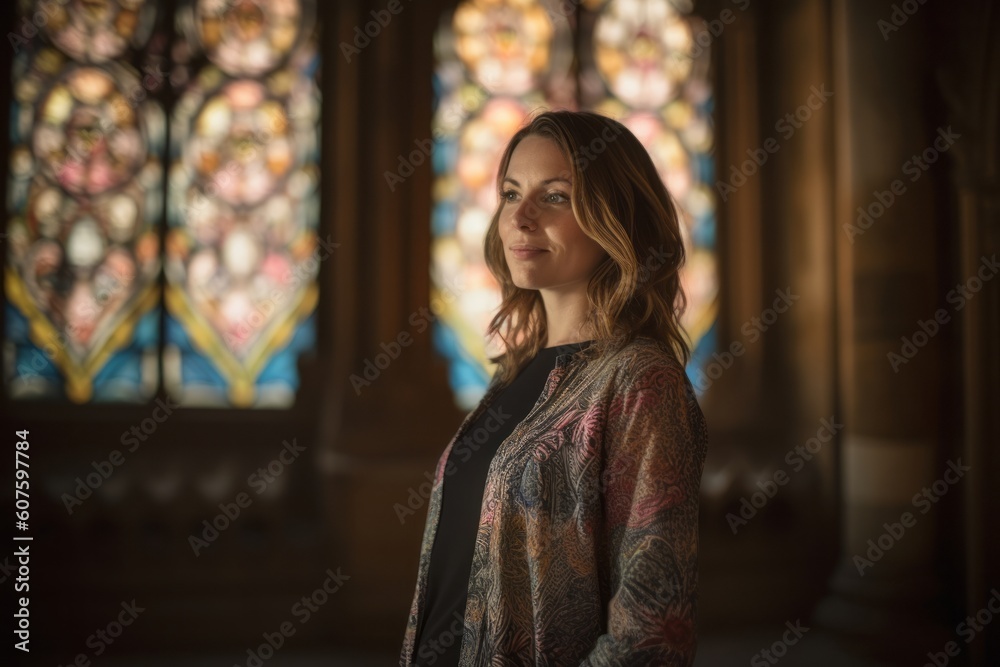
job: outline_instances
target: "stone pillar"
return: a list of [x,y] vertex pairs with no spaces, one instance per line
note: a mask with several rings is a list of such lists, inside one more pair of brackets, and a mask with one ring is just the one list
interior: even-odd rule
[[[325,35],[323,97],[335,101],[324,105],[324,194],[324,216],[337,251],[322,273],[329,309],[322,313],[320,335],[335,341],[318,372],[324,380],[323,408],[317,428],[320,452],[317,462],[323,480],[327,530],[333,545],[328,560],[351,578],[337,594],[336,614],[329,610],[328,637],[339,645],[401,646],[416,577],[420,542],[426,513],[426,478],[465,413],[456,406],[447,381],[447,365],[434,354],[430,327],[418,332],[410,318],[432,309],[429,270],[432,167],[427,161],[391,190],[383,174],[396,170],[400,156],[431,136],[431,40],[444,6],[436,1],[401,12],[359,53],[346,58],[338,45],[354,43],[356,29],[387,6],[378,0],[354,0],[322,4]],[[353,384],[351,376],[363,377],[366,365],[379,363],[380,374],[368,384]],[[404,345],[386,366],[386,347]]]
[[[962,455],[971,469],[963,491],[962,522],[964,529],[962,537],[965,599],[960,617],[986,617],[982,610],[1000,583],[1000,541],[996,529],[996,518],[1000,513],[1000,498],[994,482],[1000,474],[1000,410],[1000,349],[995,342],[1000,339],[1000,277],[985,268],[983,260],[1000,256],[1000,98],[994,92],[1000,89],[1000,44],[995,37],[1000,31],[1000,11],[984,2],[971,11],[947,14],[946,28],[951,34],[963,36],[963,49],[951,49],[939,85],[948,106],[948,116],[968,140],[954,146],[956,167],[953,181],[957,196],[957,232],[959,277],[983,276],[982,288],[961,312],[960,362],[962,378]],[[1000,663],[1000,625],[994,621],[987,624],[966,647],[972,665],[992,665]]]
[[839,398],[846,426],[841,455],[841,560],[830,583],[831,593],[817,608],[814,623],[855,641],[866,654],[896,664],[919,663],[929,652],[940,651],[949,637],[947,626],[936,617],[935,601],[944,588],[934,575],[938,531],[951,503],[961,499],[963,478],[948,469],[949,453],[941,441],[943,350],[958,317],[940,287],[945,255],[938,244],[936,185],[949,178],[951,142],[924,105],[931,57],[926,40],[935,32],[925,9],[893,19],[893,4],[887,1],[833,0],[832,44],[835,97],[835,209],[838,298]]

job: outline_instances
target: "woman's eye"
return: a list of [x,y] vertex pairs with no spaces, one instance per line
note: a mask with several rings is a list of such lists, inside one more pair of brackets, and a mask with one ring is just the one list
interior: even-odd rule
[[513,201],[513,199],[517,193],[511,190],[501,191],[501,199],[508,202]]
[[562,193],[556,192],[554,193],[550,193],[545,196],[545,201],[552,203],[558,203],[568,201],[568,197]]

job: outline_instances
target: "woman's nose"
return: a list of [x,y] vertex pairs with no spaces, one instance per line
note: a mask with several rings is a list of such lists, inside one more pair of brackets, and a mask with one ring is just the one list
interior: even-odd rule
[[531,226],[535,224],[535,219],[537,215],[537,209],[531,201],[526,198],[520,202],[514,212],[514,221],[517,226]]

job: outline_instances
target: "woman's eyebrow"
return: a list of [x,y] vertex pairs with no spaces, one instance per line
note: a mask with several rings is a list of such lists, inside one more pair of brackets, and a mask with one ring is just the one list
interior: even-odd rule
[[[572,181],[566,178],[557,176],[552,178],[546,179],[540,182],[544,186],[554,182],[562,182],[568,185],[572,186]],[[520,187],[520,183],[517,180],[510,177],[505,177],[503,182],[509,182],[518,187]]]

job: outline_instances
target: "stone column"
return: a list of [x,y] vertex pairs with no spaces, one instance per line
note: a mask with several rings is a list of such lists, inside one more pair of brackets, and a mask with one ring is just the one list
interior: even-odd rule
[[913,14],[894,15],[894,5],[887,1],[833,0],[832,44],[835,97],[835,207],[839,341],[838,398],[846,426],[841,453],[841,560],[830,582],[831,594],[817,607],[814,623],[855,641],[865,654],[899,665],[905,660],[918,664],[930,652],[940,651],[950,636],[946,625],[936,617],[934,600],[943,588],[934,573],[938,532],[951,504],[961,499],[963,477],[949,471],[949,453],[941,441],[943,349],[959,318],[940,287],[945,257],[938,243],[936,185],[948,179],[954,138],[923,110],[932,53],[925,45],[934,32],[929,12],[916,2]]
[[[971,469],[963,493],[963,562],[965,574],[965,598],[961,616],[979,616],[1000,583],[1000,541],[996,529],[996,518],[1000,513],[1000,497],[993,482],[1000,476],[1000,410],[1000,349],[995,342],[1000,339],[1000,278],[985,268],[983,259],[992,260],[1000,254],[1000,100],[995,91],[1000,90],[1000,44],[995,37],[1000,31],[1000,11],[984,2],[976,10],[950,14],[947,29],[953,34],[963,35],[963,48],[950,50],[946,67],[938,83],[947,103],[948,115],[969,139],[955,146],[956,169],[953,180],[957,196],[957,223],[959,275],[984,277],[982,288],[961,312],[960,365],[962,376],[962,455]],[[989,622],[966,648],[972,665],[990,665],[1000,663],[1000,624]]]

